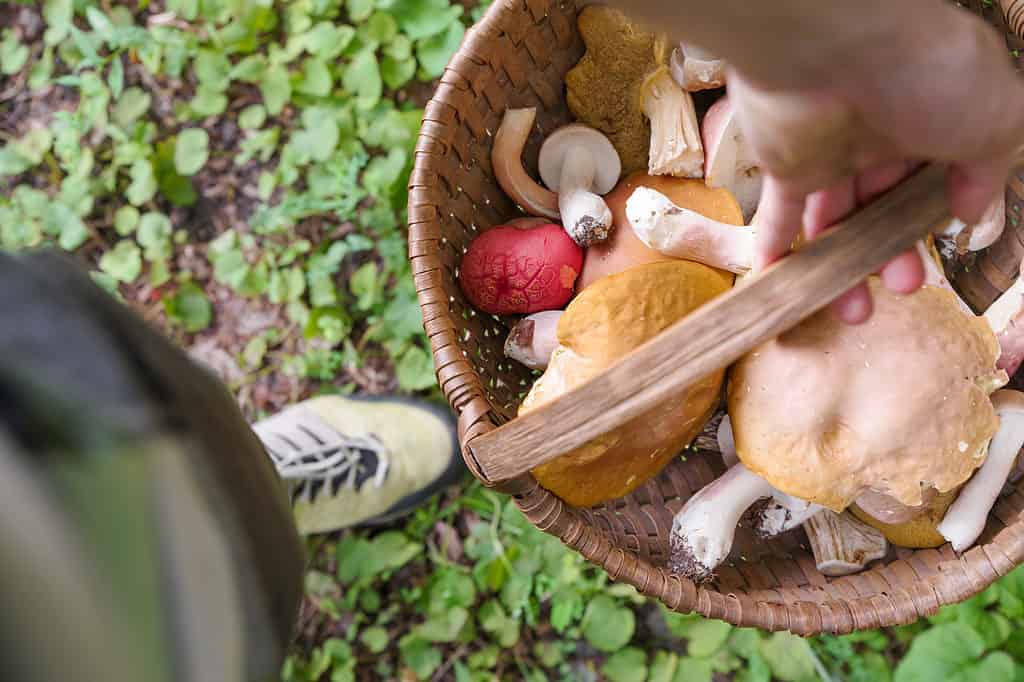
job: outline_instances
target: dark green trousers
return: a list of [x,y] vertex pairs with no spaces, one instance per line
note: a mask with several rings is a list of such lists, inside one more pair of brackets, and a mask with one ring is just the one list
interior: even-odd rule
[[0,681],[113,682],[267,681],[277,679],[301,596],[304,556],[285,495],[270,462],[222,384],[106,293],[64,255],[42,252],[15,256],[0,254]]

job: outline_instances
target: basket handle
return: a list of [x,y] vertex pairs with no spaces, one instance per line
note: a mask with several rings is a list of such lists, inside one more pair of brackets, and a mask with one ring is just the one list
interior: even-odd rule
[[468,441],[465,449],[485,481],[495,483],[512,479],[579,447],[637,417],[700,378],[728,366],[750,350],[789,329],[822,308],[898,254],[909,249],[950,216],[945,193],[945,166],[929,164],[852,216],[747,281],[691,313],[584,384],[537,409]]

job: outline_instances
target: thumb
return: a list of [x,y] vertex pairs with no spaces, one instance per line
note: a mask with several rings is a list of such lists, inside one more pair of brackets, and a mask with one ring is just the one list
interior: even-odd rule
[[787,254],[801,228],[806,196],[791,190],[781,181],[771,175],[766,175],[760,201],[754,221],[756,228],[756,243],[754,263],[754,270],[758,271]]
[[1009,155],[993,160],[951,164],[946,177],[947,191],[951,211],[955,216],[969,225],[979,221],[986,209],[1004,188],[1010,171],[1013,158]]

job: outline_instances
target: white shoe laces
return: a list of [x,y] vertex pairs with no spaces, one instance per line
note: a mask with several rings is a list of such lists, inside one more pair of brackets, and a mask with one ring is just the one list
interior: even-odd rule
[[[389,465],[388,449],[376,436],[347,436],[336,431],[321,420],[306,413],[285,413],[265,423],[262,428],[256,429],[280,476],[285,480],[298,482],[295,492],[311,499],[320,491],[330,486],[334,492],[341,489],[354,490],[359,486],[359,477],[373,464],[367,461],[371,457],[376,460],[375,470],[368,480],[376,489],[382,486],[387,476]],[[311,485],[318,481],[322,485]]]

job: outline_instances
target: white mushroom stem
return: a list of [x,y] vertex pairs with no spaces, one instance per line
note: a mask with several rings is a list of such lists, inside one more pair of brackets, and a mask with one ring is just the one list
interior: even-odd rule
[[651,133],[649,152],[649,174],[654,175],[668,175],[695,178],[703,177],[704,153],[696,112],[692,96],[677,85],[667,71],[661,70],[646,80],[643,89],[643,111],[650,121]]
[[722,187],[728,189],[739,203],[746,222],[750,223],[759,203],[762,186],[762,174],[751,148],[741,130],[729,97],[725,96],[716,101],[708,110],[702,121],[702,137],[705,154],[705,179],[708,186],[714,188]]
[[557,130],[546,139],[539,153],[538,165],[541,178],[548,187],[558,193],[558,204],[563,227],[578,245],[585,247],[607,240],[613,221],[611,212],[601,196],[612,190],[617,183],[621,172],[621,161],[613,145],[601,132],[581,124],[570,124]]
[[638,187],[626,201],[626,215],[637,237],[649,247],[669,256],[691,260],[736,273],[745,273],[752,266],[755,244],[755,233],[753,228],[730,225],[713,220],[694,211],[679,207],[664,195],[650,188]]
[[997,366],[1010,376],[1014,375],[1024,359],[1024,263],[1016,281],[988,307],[984,315],[999,340],[1001,351]]
[[522,319],[512,328],[504,346],[505,356],[538,371],[546,369],[552,353],[558,345],[557,334],[557,325],[564,311],[557,310],[537,313]]
[[[772,498],[766,499],[754,522],[754,532],[762,538],[770,538],[798,527],[809,518],[822,510],[821,506],[791,496],[772,487]],[[719,451],[726,466],[731,467],[739,462],[731,425],[731,419],[727,413],[719,423],[716,435]]]
[[720,477],[697,492],[674,517],[670,541],[670,570],[699,582],[708,579],[716,568],[728,555],[732,546],[736,527],[746,510],[759,499],[771,496],[773,491],[767,481],[751,472],[742,464],[735,464]]
[[708,51],[691,44],[681,43],[679,47],[673,51],[670,61],[670,66],[673,78],[681,87],[690,92],[723,87],[726,81],[726,62]]
[[984,249],[996,242],[1001,235],[1005,227],[1006,218],[1005,195],[1001,193],[986,210],[979,222],[969,226],[957,218],[952,218],[945,229],[939,232],[940,237],[949,244],[953,253],[963,253],[977,251]]
[[527,139],[532,129],[536,113],[535,108],[506,109],[492,148],[491,161],[495,176],[502,190],[530,215],[559,219],[558,197],[555,193],[539,185],[526,171],[522,163],[522,153]]
[[1024,394],[1011,390],[1000,390],[992,395],[992,402],[1000,419],[1000,425],[989,445],[987,459],[960,491],[957,498],[947,511],[937,529],[944,538],[949,541],[955,551],[962,552],[972,545],[983,531],[987,517],[1014,465],[1019,451],[1024,444]]
[[612,214],[602,197],[590,191],[595,175],[594,161],[587,150],[578,148],[568,151],[561,170],[559,186],[559,206],[563,224],[575,241],[583,247],[607,239],[612,222]]
[[884,557],[887,552],[888,545],[883,533],[861,522],[847,512],[837,514],[829,510],[824,510],[810,518],[804,525],[818,570],[825,575],[833,577],[852,574],[864,569],[869,562]]

